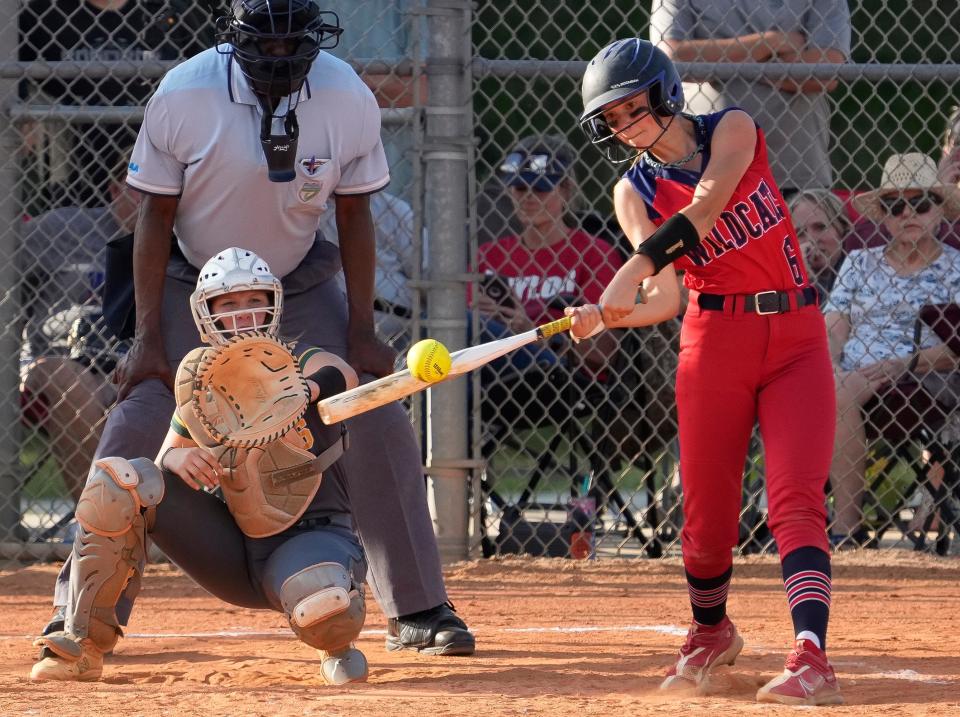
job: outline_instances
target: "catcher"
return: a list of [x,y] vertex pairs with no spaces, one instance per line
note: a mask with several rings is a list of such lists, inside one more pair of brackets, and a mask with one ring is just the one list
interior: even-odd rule
[[[348,501],[337,461],[347,447],[345,428],[323,426],[311,403],[358,385],[356,373],[338,356],[312,348],[298,347],[299,361],[277,337],[282,307],[282,287],[263,260],[252,252],[233,247],[213,257],[203,267],[190,305],[204,344],[184,357],[176,376],[176,410],[157,460],[104,458],[95,462],[76,509],[79,532],[75,539],[64,630],[37,639],[42,655],[30,674],[33,680],[97,680],[101,675],[104,655],[112,650],[122,633],[114,609],[128,580],[140,580],[147,534],[171,559],[207,591],[234,605],[283,611],[298,639],[319,651],[323,681],[336,685],[367,680],[366,657],[352,645],[365,619],[363,584],[367,562],[352,527]],[[223,500],[207,491],[221,488]]]

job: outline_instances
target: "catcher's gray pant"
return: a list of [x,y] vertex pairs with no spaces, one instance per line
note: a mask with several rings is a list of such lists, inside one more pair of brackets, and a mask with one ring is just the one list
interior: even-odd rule
[[342,514],[328,517],[329,525],[315,525],[308,528],[291,528],[276,536],[254,539],[243,535],[223,501],[206,492],[193,490],[172,473],[164,473],[165,496],[156,509],[155,520],[148,534],[167,556],[207,591],[226,602],[244,607],[284,612],[280,597],[281,586],[291,576],[313,565],[334,562],[344,566],[358,584],[362,583],[366,569],[362,551],[351,529],[349,516]]
[[[370,565],[367,578],[377,602],[389,618],[429,609],[447,600],[436,541],[428,509],[420,452],[408,416],[397,403],[349,419],[350,448],[341,459],[354,521]],[[160,380],[144,381],[108,413],[96,457],[155,458],[168,429],[174,406],[173,395]],[[300,267],[283,280],[285,291],[281,333],[286,340],[298,339],[341,356],[346,356],[347,311],[345,297],[333,278],[297,292]],[[172,278],[173,264],[165,283],[162,323],[167,353],[174,372],[184,354],[201,343],[190,310],[189,298],[196,279],[186,281]],[[133,582],[116,607],[119,621],[126,625],[138,587]],[[54,605],[65,605],[70,562],[69,557],[59,574]]]

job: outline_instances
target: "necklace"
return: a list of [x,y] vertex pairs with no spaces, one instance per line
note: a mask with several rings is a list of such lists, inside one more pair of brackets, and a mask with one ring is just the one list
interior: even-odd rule
[[647,159],[650,164],[660,168],[680,167],[693,159],[703,150],[703,144],[698,144],[691,153],[680,159],[672,162],[661,162],[653,158],[652,154],[649,152],[646,153]]
[[[701,138],[693,150],[689,154],[682,158],[671,162],[662,162],[656,159],[652,154],[649,149],[644,153],[646,160],[655,168],[669,168],[680,167],[695,158],[703,150],[704,144]],[[698,115],[689,117],[694,121],[696,129],[695,133],[695,137],[702,138],[703,134],[702,120]]]

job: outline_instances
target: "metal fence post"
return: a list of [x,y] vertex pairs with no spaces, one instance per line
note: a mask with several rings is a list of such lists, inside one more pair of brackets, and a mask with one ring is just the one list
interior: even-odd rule
[[[0,163],[0,328],[0,354],[3,358],[0,368],[0,425],[5,427],[0,433],[0,541],[16,540],[15,530],[20,522],[19,477],[18,473],[20,408],[19,395],[19,372],[20,338],[15,331],[20,313],[15,256],[17,245],[18,214],[17,179],[17,162],[5,161]],[[3,78],[0,82],[0,99],[4,119],[0,123],[0,156],[8,158],[17,156],[20,145],[18,134],[9,118],[10,105],[17,99],[17,79]],[[0,0],[0,60],[17,60],[17,20],[18,2],[14,0]]]
[[[426,169],[425,202],[429,240],[428,295],[428,327],[430,335],[452,349],[464,347],[466,339],[466,296],[461,278],[466,268],[468,238],[466,231],[467,209],[468,115],[469,109],[470,3],[463,0],[428,0],[426,7],[428,30],[427,60],[428,92],[424,157]],[[431,388],[427,410],[427,469],[430,476],[431,505],[441,556],[444,561],[464,559],[467,555],[468,508],[467,503],[467,387],[463,380]]]

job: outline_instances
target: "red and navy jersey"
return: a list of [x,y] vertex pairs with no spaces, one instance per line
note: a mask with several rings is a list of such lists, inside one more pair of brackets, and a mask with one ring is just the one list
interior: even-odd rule
[[[748,294],[770,290],[785,290],[808,286],[808,277],[801,256],[797,235],[769,165],[763,131],[757,126],[757,139],[754,157],[712,230],[694,250],[674,262],[675,269],[686,272],[684,282],[689,289],[716,294]],[[729,108],[720,112],[693,117],[698,141],[703,146],[701,169],[694,171],[660,165],[645,154],[624,175],[643,198],[650,218],[657,227],[691,202],[695,188],[711,158],[711,142],[714,130]]]

